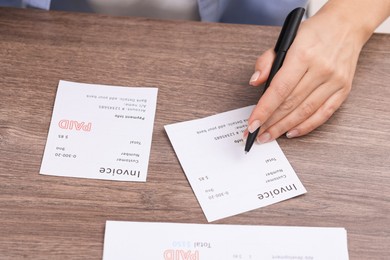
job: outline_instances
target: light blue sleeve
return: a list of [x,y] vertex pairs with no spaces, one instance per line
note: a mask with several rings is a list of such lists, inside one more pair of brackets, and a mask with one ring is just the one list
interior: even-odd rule
[[30,7],[44,9],[48,10],[50,7],[51,0],[0,0],[0,6],[13,7],[20,7],[18,8],[25,7]]
[[199,13],[202,21],[211,22],[219,22],[226,8],[230,1],[231,0],[197,0],[198,2]]
[[50,6],[51,0],[22,0],[25,6],[28,6],[36,8],[44,9],[49,10]]
[[22,0],[0,0],[0,6],[9,7],[22,7]]
[[198,4],[200,15],[202,21],[216,22],[235,23],[270,25],[282,25],[285,18],[290,11],[297,7],[306,7],[308,0],[198,0]]

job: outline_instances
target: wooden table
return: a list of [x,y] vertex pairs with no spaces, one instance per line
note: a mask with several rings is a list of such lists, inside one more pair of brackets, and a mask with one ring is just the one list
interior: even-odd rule
[[[162,222],[207,223],[163,128],[166,124],[203,117],[256,103],[259,91],[247,85],[257,56],[274,45],[280,28],[177,21],[162,21],[143,18],[112,17],[95,15],[0,8],[0,259],[98,259],[102,257],[105,220]],[[291,140],[280,138],[279,143],[307,190],[307,194],[286,201],[214,222],[228,224],[318,226],[325,227],[346,227],[348,234],[350,259],[389,259],[390,237],[390,35],[374,35],[365,46],[359,60],[351,94],[346,102],[326,124],[307,136]],[[147,183],[136,183],[57,177],[38,175],[46,140],[57,86],[60,79],[88,83],[129,86],[159,87],[158,100]]]

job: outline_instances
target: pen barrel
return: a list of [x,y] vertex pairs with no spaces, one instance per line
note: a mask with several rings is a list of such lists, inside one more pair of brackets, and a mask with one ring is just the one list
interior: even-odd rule
[[287,52],[293,42],[306,9],[299,7],[291,11],[286,18],[281,31],[274,49],[276,56],[271,68],[270,73],[263,91],[263,95],[271,83],[273,78],[281,67],[285,58]]
[[272,80],[281,67],[284,61],[286,54],[286,52],[284,51],[280,51],[276,53],[276,56],[270,71],[270,73],[265,85],[263,93],[265,92],[271,83]]

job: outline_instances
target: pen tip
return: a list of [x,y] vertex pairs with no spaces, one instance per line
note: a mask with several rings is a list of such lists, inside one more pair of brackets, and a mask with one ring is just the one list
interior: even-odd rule
[[249,153],[247,152],[249,151],[245,151],[245,154]]

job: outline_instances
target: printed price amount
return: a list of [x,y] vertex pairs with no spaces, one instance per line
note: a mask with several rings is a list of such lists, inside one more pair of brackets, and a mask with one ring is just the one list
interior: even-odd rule
[[217,199],[220,198],[225,197],[229,195],[229,192],[227,191],[223,192],[222,192],[211,195],[208,196],[209,200]]
[[76,154],[60,153],[55,153],[55,157],[68,158],[77,158],[77,155]]

